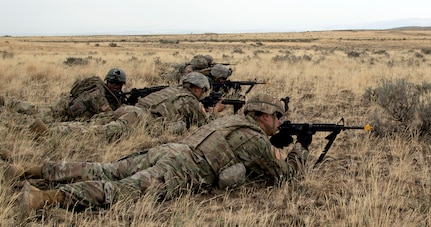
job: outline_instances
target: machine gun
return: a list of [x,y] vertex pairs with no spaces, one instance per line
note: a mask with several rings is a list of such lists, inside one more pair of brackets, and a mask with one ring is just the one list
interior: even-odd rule
[[146,96],[154,92],[159,91],[169,86],[165,85],[162,85],[164,86],[158,86],[142,88],[133,88],[130,92],[126,92],[123,94],[127,97],[126,98],[125,104],[131,105],[135,105],[138,101],[138,98],[141,98]]
[[212,90],[218,92],[221,90],[227,90],[234,89],[235,94],[236,93],[240,93],[242,90],[242,86],[247,85],[245,86],[250,86],[245,93],[246,94],[248,94],[255,85],[260,84],[269,84],[269,82],[246,81],[235,81],[227,80],[223,82],[212,82]]
[[[214,106],[222,99],[222,94],[223,93],[219,92],[212,91],[209,96],[205,97],[201,100],[199,101],[203,104],[204,108],[206,108]],[[233,105],[235,114],[240,110],[245,103],[246,102],[242,100],[228,99],[223,99],[222,102],[222,104],[229,105]]]

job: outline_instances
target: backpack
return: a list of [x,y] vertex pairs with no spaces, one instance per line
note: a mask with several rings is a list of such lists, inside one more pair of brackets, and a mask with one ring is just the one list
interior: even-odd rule
[[89,91],[96,87],[100,90],[103,91],[104,89],[104,83],[99,77],[95,76],[91,76],[83,79],[77,79],[72,86],[70,93],[72,97],[77,97],[82,93],[85,91]]
[[105,86],[103,81],[99,77],[95,76],[91,76],[83,79],[76,80],[72,86],[70,93],[70,96],[63,96],[57,104],[53,108],[53,114],[54,118],[57,118],[62,121],[68,121],[75,120],[79,118],[89,119],[95,114],[107,111],[112,110],[105,96]]

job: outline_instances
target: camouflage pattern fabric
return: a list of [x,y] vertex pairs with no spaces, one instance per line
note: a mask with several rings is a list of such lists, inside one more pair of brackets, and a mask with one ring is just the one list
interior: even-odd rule
[[52,113],[54,118],[63,121],[69,121],[81,118],[84,119],[88,119],[92,117],[92,116],[101,112],[112,111],[112,109],[108,101],[105,97],[105,91],[100,90],[100,89],[96,87],[90,90],[82,92],[78,97],[63,96],[56,105],[52,107]]
[[188,90],[180,86],[181,87],[169,87],[139,99],[136,106],[122,106],[114,112],[118,119],[102,126],[98,129],[100,133],[109,137],[109,138],[119,136],[131,130],[139,123],[144,120],[147,127],[152,135],[156,136],[167,130],[169,133],[181,134],[193,125],[200,126],[208,122],[209,121],[206,115],[203,111],[199,100]]
[[99,79],[102,84],[101,86],[96,86],[89,90],[81,92],[78,97],[72,97],[70,94],[61,96],[58,102],[52,106],[42,106],[38,107],[34,104],[29,102],[9,97],[1,96],[2,104],[0,107],[14,112],[31,115],[34,115],[38,118],[42,118],[45,122],[58,121],[76,121],[74,120],[84,121],[89,119],[93,116],[105,112],[109,112],[120,107],[122,99],[117,97],[112,97],[116,94],[111,94],[104,85],[102,81]]
[[208,122],[206,115],[202,108],[201,104],[196,96],[195,96],[187,89],[180,86],[178,87],[169,87],[157,92],[151,94],[139,100],[136,106],[149,111],[155,117],[161,117],[167,119],[171,122],[175,122],[181,120],[186,123],[188,128],[192,125],[200,126]]
[[[93,124],[90,128],[87,123],[55,123],[50,127],[51,132],[56,133],[65,133],[81,131],[86,132],[92,130],[97,134],[105,137],[109,139],[115,139],[129,132],[139,124],[150,129],[149,133],[155,136],[159,135],[165,131],[176,134],[181,134],[193,125],[200,126],[207,123],[209,119],[204,112],[198,99],[188,90],[181,87],[169,87],[149,95],[143,98],[140,98],[136,106],[124,105],[112,112],[112,120],[103,124]],[[109,118],[110,114],[99,114],[91,119],[93,123],[97,122],[99,117],[104,118]]]
[[42,173],[44,179],[57,182],[74,181],[81,181],[74,183],[61,185],[58,187],[65,195],[69,204],[76,204],[86,206],[104,207],[122,199],[138,199],[143,193],[147,193],[149,189],[155,189],[159,195],[168,199],[188,189],[194,190],[205,189],[217,186],[218,176],[222,170],[238,163],[242,162],[247,170],[247,175],[265,176],[275,181],[284,180],[294,176],[302,168],[308,153],[303,151],[300,147],[295,147],[294,151],[284,156],[280,154],[281,151],[273,147],[265,134],[253,118],[239,115],[233,115],[218,119],[199,129],[181,142],[164,144],[150,149],[146,152],[111,163],[53,163],[43,164]]

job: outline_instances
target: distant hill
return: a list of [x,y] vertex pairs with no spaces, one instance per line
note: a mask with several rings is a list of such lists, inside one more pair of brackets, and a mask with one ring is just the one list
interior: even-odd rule
[[419,26],[406,26],[402,27],[398,27],[389,29],[387,30],[430,30],[431,28],[431,26],[425,26],[427,27]]
[[413,29],[418,30],[426,30],[431,28],[431,18],[407,18],[403,19],[389,20],[363,23],[355,24],[346,24],[332,25],[325,27],[329,30],[343,30],[348,29],[355,30],[359,29],[360,30],[393,30],[409,30]]

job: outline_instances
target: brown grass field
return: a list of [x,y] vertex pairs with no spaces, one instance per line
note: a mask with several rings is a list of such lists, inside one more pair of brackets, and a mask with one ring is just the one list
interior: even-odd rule
[[[171,65],[188,61],[196,54],[211,54],[217,62],[231,62],[234,73],[230,80],[248,80],[269,81],[270,85],[256,85],[247,97],[254,93],[265,92],[282,97],[291,97],[289,119],[294,122],[337,123],[343,116],[347,125],[364,125],[370,122],[372,112],[377,106],[362,100],[366,88],[378,86],[381,80],[405,79],[414,83],[430,82],[431,70],[431,30],[378,30],[372,31],[340,31],[248,34],[213,34],[49,37],[0,37],[0,95],[30,101],[41,107],[55,104],[62,92],[68,92],[75,78],[92,75],[103,77],[111,67],[118,67],[125,70],[128,80],[124,90],[169,83],[159,74]],[[19,213],[14,202],[20,190],[20,182],[0,181],[0,226],[26,225],[31,226],[431,226],[431,146],[428,138],[405,138],[401,136],[377,138],[362,130],[341,131],[321,166],[312,167],[326,143],[326,133],[320,132],[316,134],[310,147],[311,155],[304,179],[280,185],[271,185],[255,182],[227,191],[215,190],[199,194],[190,193],[169,201],[157,201],[150,195],[146,195],[136,203],[122,201],[105,210],[74,212],[55,207],[47,207],[25,220],[18,219]],[[115,143],[106,143],[96,136],[75,134],[37,139],[27,128],[36,116],[19,114],[7,109],[0,114],[0,152],[10,152],[14,163],[40,163],[50,161],[112,161],[137,150],[181,138],[170,135],[153,138],[138,130]],[[86,59],[89,64],[68,66],[63,62],[70,57]]]

